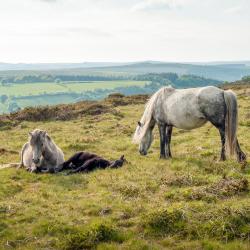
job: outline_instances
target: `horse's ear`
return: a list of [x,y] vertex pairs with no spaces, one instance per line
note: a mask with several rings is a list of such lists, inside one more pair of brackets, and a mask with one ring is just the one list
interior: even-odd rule
[[46,131],[42,131],[41,133],[44,138],[46,137],[47,133]]
[[49,140],[51,140],[51,138],[48,134],[47,131],[44,131],[44,137],[48,139]]
[[142,125],[140,121],[138,121],[138,126],[141,127]]

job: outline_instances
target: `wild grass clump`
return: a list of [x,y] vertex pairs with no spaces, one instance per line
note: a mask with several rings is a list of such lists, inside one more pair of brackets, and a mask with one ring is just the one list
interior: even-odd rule
[[117,230],[110,226],[105,224],[94,224],[96,225],[92,225],[89,229],[85,230],[78,229],[78,231],[72,234],[68,234],[63,241],[58,244],[59,245],[59,249],[66,250],[75,250],[90,249],[94,249],[98,244],[106,242],[113,242],[122,243],[124,239],[123,235],[117,231]]
[[8,183],[7,182],[5,186],[0,186],[0,197],[3,198],[11,197],[20,192],[24,189],[23,188],[20,183],[15,183],[15,182],[14,180],[11,184]]
[[133,184],[128,185],[127,183],[127,185],[123,185],[115,187],[114,189],[120,193],[124,198],[136,198],[141,195],[141,191],[139,187]]
[[248,192],[248,180],[245,178],[239,178],[241,179],[230,177],[232,178],[223,178],[217,182],[209,186],[195,189],[185,195],[187,199],[196,200],[202,200],[209,201],[218,199],[225,198],[240,194],[246,192]]
[[111,105],[116,107],[117,106],[124,106],[134,104],[143,104],[148,100],[149,96],[147,95],[141,95],[125,96],[119,93],[112,93],[105,99],[105,103],[107,103],[111,104]]
[[197,213],[192,212],[192,215],[190,215],[188,227],[187,231],[191,233],[193,239],[202,239],[209,238],[218,240],[226,242],[238,239],[244,240],[249,239],[250,235],[250,206],[244,206],[237,208],[232,208],[224,206],[223,207],[201,211],[197,211]]
[[170,186],[182,187],[189,186],[198,186],[207,184],[208,182],[207,178],[195,175],[182,173],[183,174],[175,173],[174,175],[170,175],[161,179],[162,183],[162,184]]
[[162,237],[171,236],[177,239],[196,240],[200,240],[211,239],[226,242],[238,239],[243,240],[249,239],[250,235],[250,206],[243,206],[236,208],[231,208],[226,206],[210,207],[203,205],[195,207],[184,207],[179,209],[167,210],[165,209],[157,211],[148,215],[144,218],[142,223],[144,231],[146,235]]
[[43,220],[39,222],[33,230],[33,234],[37,236],[59,236],[63,234],[72,234],[77,233],[76,229],[64,223],[57,221],[55,221]]
[[167,192],[166,191],[165,198],[169,200],[179,201],[184,200],[189,201],[200,200],[208,202],[214,202],[220,199],[223,199],[249,192],[248,185],[248,181],[247,179],[243,177],[244,178],[226,177],[228,178],[223,178],[216,182],[210,185],[197,187],[186,189],[171,190]]
[[167,210],[168,209],[164,209],[148,214],[144,219],[143,224],[142,224],[147,233],[159,235],[173,235],[181,233],[185,229],[187,220],[184,211],[179,209],[175,209],[171,211]]

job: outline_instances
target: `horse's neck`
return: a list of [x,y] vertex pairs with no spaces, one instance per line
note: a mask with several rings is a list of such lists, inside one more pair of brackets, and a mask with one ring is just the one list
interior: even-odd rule
[[44,152],[45,156],[49,156],[54,154],[52,153],[55,152],[56,145],[55,144],[52,140],[53,139],[46,139],[46,143],[45,144],[46,146]]

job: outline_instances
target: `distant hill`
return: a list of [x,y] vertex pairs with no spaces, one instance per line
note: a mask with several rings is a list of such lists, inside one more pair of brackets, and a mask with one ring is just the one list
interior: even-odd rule
[[172,63],[152,61],[144,61],[146,62],[126,63],[92,62],[78,63],[72,64],[68,63],[56,64],[10,64],[0,63],[0,77],[14,75],[14,76],[36,74],[65,75],[90,75],[121,76],[134,75],[152,73],[176,73],[182,75],[194,75],[206,78],[214,79],[222,81],[236,81],[247,75],[250,75],[250,61],[226,62],[194,63]]
[[179,74],[184,75],[182,74],[188,75],[187,74],[200,76],[206,78],[210,78],[223,81],[233,81],[238,80],[247,75],[250,75],[250,66],[246,64],[228,64],[206,65],[202,65],[174,63],[162,63],[142,62],[144,63],[139,63],[122,66],[117,66],[91,69],[92,71],[107,72],[118,72],[139,74],[152,73],[166,73],[170,72]]
[[126,65],[130,63],[122,63],[102,62],[92,62],[72,63],[24,63],[18,63],[14,64],[8,63],[1,63],[0,61],[0,71],[17,70],[44,70],[63,69],[80,68],[84,68],[103,67],[113,66]]

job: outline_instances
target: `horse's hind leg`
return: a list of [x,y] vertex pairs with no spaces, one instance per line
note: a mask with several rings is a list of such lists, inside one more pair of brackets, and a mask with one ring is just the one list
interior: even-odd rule
[[237,160],[239,162],[245,162],[246,160],[246,155],[241,149],[237,138],[236,146]]
[[165,151],[166,145],[166,125],[164,124],[159,124],[158,127],[159,127],[160,139],[160,158],[166,158],[166,149]]
[[165,148],[166,152],[166,156],[167,158],[172,157],[172,156],[171,152],[170,147],[172,132],[172,126],[167,126],[166,129],[166,150]]
[[221,139],[221,152],[220,161],[224,161],[226,160],[225,149],[225,126],[221,126],[223,127],[218,127]]

